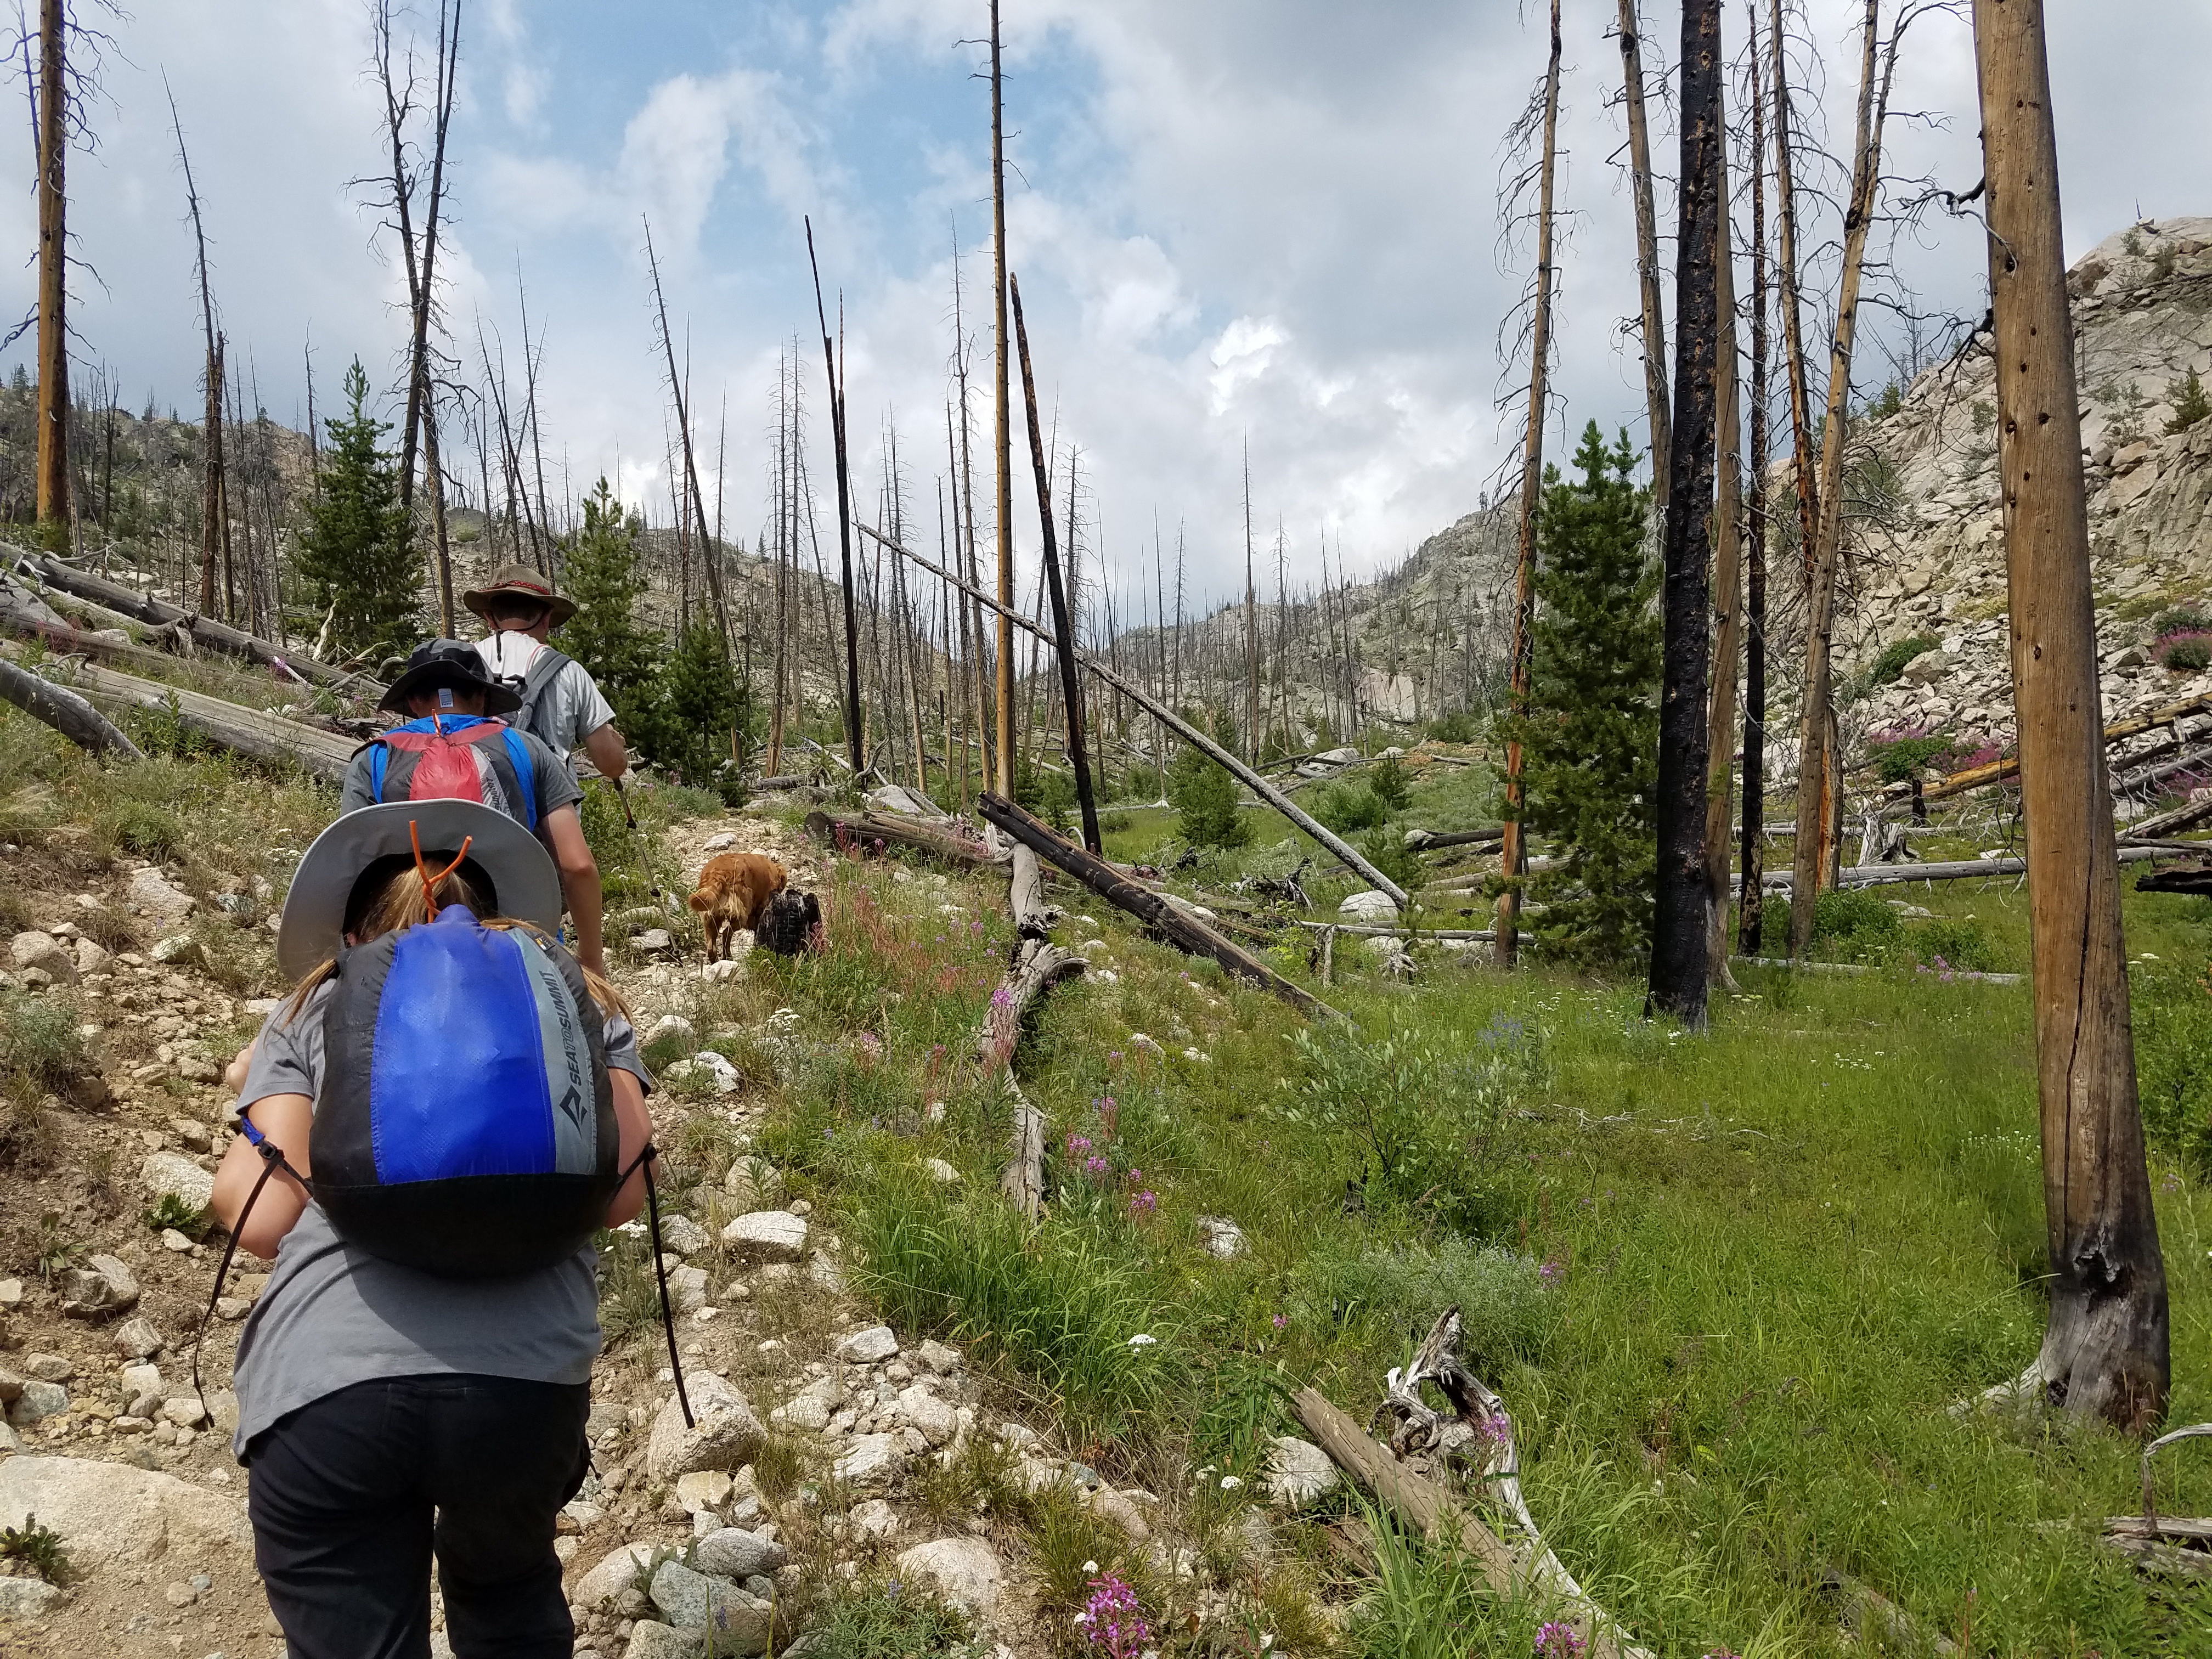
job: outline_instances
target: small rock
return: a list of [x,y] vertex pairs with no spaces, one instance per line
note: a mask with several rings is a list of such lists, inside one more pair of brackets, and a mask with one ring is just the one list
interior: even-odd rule
[[789,1549],[777,1540],[740,1528],[725,1528],[709,1533],[695,1545],[692,1559],[700,1571],[741,1582],[763,1574],[772,1574],[789,1563]]
[[209,1421],[209,1413],[196,1397],[182,1396],[165,1401],[160,1409],[160,1417],[182,1429],[198,1429]]
[[165,1601],[173,1607],[182,1608],[193,1605],[198,1600],[198,1593],[189,1583],[177,1582],[166,1586],[163,1593]]
[[988,1543],[973,1537],[951,1537],[910,1547],[897,1557],[896,1569],[900,1577],[921,1581],[933,1589],[941,1599],[961,1608],[980,1620],[988,1620],[998,1609],[1005,1579],[1005,1568]]
[[665,928],[650,928],[634,935],[631,942],[632,947],[641,955],[656,955],[664,954],[672,950],[675,943],[672,933]]
[[0,1279],[0,1310],[11,1310],[21,1306],[24,1298],[25,1290],[23,1281],[18,1278]]
[[898,1528],[900,1522],[897,1513],[887,1501],[880,1498],[868,1498],[854,1505],[848,1516],[848,1525],[854,1538],[864,1542],[872,1542],[890,1535]]
[[173,1152],[157,1152],[146,1158],[140,1169],[141,1183],[155,1200],[172,1195],[195,1210],[206,1208],[211,1201],[215,1176],[187,1157]]
[[929,1447],[943,1447],[956,1436],[959,1425],[953,1408],[933,1395],[922,1385],[916,1383],[900,1392],[896,1406],[902,1420],[921,1434]]
[[740,1214],[773,1207],[781,1200],[781,1181],[773,1166],[757,1157],[734,1160],[725,1176],[724,1193],[741,1206]]
[[112,960],[112,953],[89,938],[80,937],[74,941],[75,964],[80,975],[88,975],[109,971]]
[[667,1292],[672,1310],[678,1313],[694,1313],[704,1308],[708,1300],[708,1276],[705,1268],[685,1265],[674,1267],[666,1273]]
[[805,1251],[809,1231],[805,1219],[784,1211],[758,1211],[738,1217],[722,1230],[721,1241],[735,1249],[742,1257],[751,1261],[797,1262]]
[[227,1322],[234,1322],[243,1320],[252,1310],[252,1303],[246,1298],[234,1296],[219,1297],[215,1305],[217,1316]]
[[832,1467],[836,1477],[851,1488],[866,1490],[892,1484],[903,1471],[909,1456],[902,1436],[890,1433],[873,1433],[856,1436]]
[[167,965],[197,963],[202,960],[203,953],[199,944],[188,934],[174,934],[158,940],[149,953],[154,962]]
[[165,1346],[164,1340],[150,1322],[142,1316],[134,1316],[116,1328],[111,1338],[112,1346],[119,1356],[132,1360],[145,1360],[159,1353]]
[[855,1333],[841,1341],[836,1350],[836,1357],[846,1363],[862,1365],[877,1364],[892,1358],[900,1352],[897,1338],[888,1325],[876,1325]]
[[1112,1524],[1127,1534],[1133,1542],[1143,1543],[1151,1537],[1150,1528],[1133,1502],[1111,1488],[1103,1486],[1091,1497],[1089,1507],[1092,1513]]
[[21,1366],[26,1376],[46,1382],[65,1383],[76,1378],[76,1369],[72,1362],[60,1355],[35,1352],[26,1356]]
[[19,1395],[8,1410],[9,1421],[18,1427],[24,1427],[67,1413],[70,1404],[68,1391],[62,1384],[37,1380],[27,1380],[23,1382]]
[[641,1040],[643,1046],[649,1046],[671,1037],[678,1038],[685,1048],[694,1047],[697,1040],[696,1028],[691,1021],[678,1014],[669,1013],[662,1016],[645,1032]]
[[679,1255],[692,1255],[708,1249],[713,1242],[706,1229],[687,1216],[678,1213],[662,1216],[659,1224],[659,1237],[663,1249]]
[[173,1228],[167,1228],[158,1236],[164,1249],[174,1254],[190,1254],[197,1246],[190,1237]]
[[74,1317],[94,1318],[127,1310],[136,1304],[141,1292],[138,1282],[130,1268],[113,1255],[97,1255],[88,1257],[86,1267],[69,1269],[62,1275],[63,1313]]
[[724,1470],[700,1470],[684,1474],[676,1482],[676,1496],[684,1510],[694,1515],[703,1510],[717,1510],[728,1501],[733,1487],[731,1473]]
[[1246,1238],[1238,1224],[1228,1218],[1201,1216],[1197,1222],[1203,1248],[1208,1255],[1220,1260],[1231,1260],[1243,1254],[1247,1247]]
[[1297,1437],[1281,1436],[1273,1438],[1264,1486],[1271,1503],[1284,1508],[1304,1508],[1337,1486],[1339,1474],[1325,1450]]
[[656,1621],[641,1620],[632,1625],[623,1659],[701,1659],[704,1650],[704,1630],[680,1631]]
[[1364,921],[1392,922],[1398,917],[1398,905],[1386,893],[1372,889],[1348,895],[1340,904],[1340,914]]
[[1255,1570],[1264,1566],[1272,1555],[1273,1546],[1273,1528],[1266,1513],[1257,1507],[1246,1507],[1238,1517],[1234,1528],[1239,1552],[1249,1566]]
[[[699,970],[702,981],[712,984],[723,984],[747,977],[748,965],[743,955],[728,957],[703,963]],[[749,951],[752,935],[741,929],[736,937]]]
[[131,909],[149,915],[163,926],[175,926],[185,921],[197,908],[197,900],[167,880],[159,871],[149,866],[134,872],[126,890],[126,902]]
[[14,935],[10,944],[10,958],[17,970],[45,971],[57,982],[76,984],[80,975],[74,955],[68,945],[48,933],[25,930]]
[[747,1656],[764,1653],[768,1645],[772,1604],[725,1579],[695,1571],[675,1561],[666,1561],[654,1571],[650,1592],[653,1602],[678,1629],[709,1629],[716,1653]]
[[739,1092],[744,1085],[743,1077],[726,1057],[712,1049],[702,1049],[686,1060],[678,1062],[667,1069],[670,1079],[701,1078],[719,1095],[726,1096]]
[[621,1546],[608,1554],[577,1580],[570,1598],[574,1605],[592,1610],[636,1586],[638,1571],[651,1560],[655,1546],[641,1542]]
[[647,1448],[647,1473],[655,1480],[672,1481],[684,1474],[708,1469],[736,1470],[750,1462],[765,1437],[765,1431],[744,1396],[726,1380],[708,1370],[690,1377],[688,1389],[697,1426],[686,1428],[679,1401],[672,1397],[665,1403],[654,1424]]
[[957,1185],[963,1180],[960,1171],[942,1158],[933,1157],[927,1159],[924,1167],[934,1182],[945,1185]]
[[923,1341],[915,1352],[917,1358],[933,1372],[939,1376],[948,1375],[960,1367],[962,1361],[960,1352],[931,1338]]
[[37,1577],[0,1577],[0,1620],[37,1620],[56,1610],[66,1597],[64,1590]]

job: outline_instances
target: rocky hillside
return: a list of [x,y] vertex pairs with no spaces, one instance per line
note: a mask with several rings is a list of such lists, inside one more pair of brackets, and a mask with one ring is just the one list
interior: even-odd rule
[[[2212,594],[2212,417],[2183,423],[2187,377],[2212,375],[2212,217],[2144,222],[2102,241],[2069,271],[2082,400],[2089,512],[2106,715],[2111,720],[2212,688],[2203,669],[2165,667],[2154,659],[2158,620],[2174,607],[2202,606]],[[1900,407],[1854,434],[1854,557],[1839,609],[1838,682],[1861,695],[1844,709],[1847,731],[1858,735],[1921,727],[2002,746],[2013,730],[1990,337],[1978,333],[1954,360],[1923,373],[1904,393]],[[1789,775],[1795,743],[1786,738],[1771,750],[1778,780]],[[1926,642],[1900,665],[1905,641]]]

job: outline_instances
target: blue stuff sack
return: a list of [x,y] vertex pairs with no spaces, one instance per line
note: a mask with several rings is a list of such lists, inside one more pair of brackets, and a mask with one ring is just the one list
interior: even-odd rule
[[514,1275],[552,1266],[589,1243],[619,1184],[618,1139],[599,1012],[573,957],[526,931],[484,927],[465,907],[446,906],[434,920],[342,951],[325,1013],[325,1067],[310,1138],[313,1192],[341,1238],[374,1255],[448,1278]]

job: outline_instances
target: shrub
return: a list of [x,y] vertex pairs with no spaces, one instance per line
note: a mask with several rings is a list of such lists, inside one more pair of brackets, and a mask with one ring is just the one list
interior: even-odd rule
[[1907,665],[1924,653],[1937,648],[1942,641],[1933,635],[1917,635],[1893,641],[1882,649],[1866,672],[1869,687],[1885,686],[1898,680]]
[[1872,889],[1831,889],[1820,893],[1815,902],[1814,938],[1856,951],[1876,948],[1898,937],[1903,932],[1903,921],[1895,909]]
[[1403,836],[1383,823],[1367,830],[1359,839],[1358,848],[1367,860],[1378,872],[1400,887],[1410,891],[1422,878],[1422,866],[1416,854],[1406,849]]
[[2166,424],[2165,431],[2169,434],[2177,434],[2212,416],[2212,397],[2209,395],[2197,373],[2192,367],[2174,396],[2172,411]]
[[77,1074],[85,1065],[85,1051],[70,1010],[42,998],[0,990],[0,1082],[42,1090],[57,1090]]
[[1401,811],[1411,802],[1411,776],[1396,757],[1384,757],[1370,769],[1368,788],[1389,812]]
[[2212,632],[2190,632],[2173,635],[2160,639],[2153,647],[2153,655],[2160,665],[2173,672],[2198,672],[2212,665]]
[[1177,833],[1194,847],[1237,848],[1249,842],[1252,828],[1239,816],[1237,787],[1230,775],[1195,748],[1182,748],[1170,769],[1167,793],[1178,812]]
[[2154,1146],[2187,1163],[2201,1179],[2212,1176],[2212,986],[2201,964],[2160,961],[2134,963],[2130,971],[2130,1012],[2141,1107],[2147,1139]]
[[1479,1370],[1495,1372],[1507,1359],[1537,1359],[1554,1326],[1559,1303],[1538,1261],[1506,1249],[1447,1237],[1434,1244],[1372,1245],[1346,1257],[1316,1252],[1303,1257],[1292,1277],[1293,1316],[1310,1328],[1332,1319],[1416,1342],[1446,1309],[1456,1305],[1462,1312],[1463,1352]]
[[1996,947],[1977,922],[1970,919],[1942,917],[1910,922],[1903,930],[1903,950],[1916,966],[1972,972],[1999,972],[2003,965]]
[[967,1625],[959,1614],[934,1600],[926,1589],[910,1583],[887,1580],[833,1595],[810,1632],[808,1651],[824,1659],[898,1659],[966,1651]]
[[2212,614],[2193,602],[2185,601],[2162,610],[2151,621],[2150,630],[2154,639],[2174,635],[2212,630]]
[[1906,781],[1928,765],[1949,754],[1954,744],[1949,734],[1914,730],[1874,733],[1869,738],[1873,768],[1882,783],[1895,783]]
[[119,848],[157,863],[173,858],[185,843],[185,829],[174,813],[147,801],[125,798],[103,811],[95,821],[94,832],[100,842],[112,848]]
[[1316,820],[1340,834],[1373,829],[1383,823],[1389,809],[1370,787],[1332,783],[1318,790],[1309,810]]
[[156,1233],[173,1230],[197,1241],[210,1225],[210,1214],[206,1209],[193,1205],[174,1193],[166,1193],[142,1212],[142,1218],[148,1230]]
[[1466,708],[1455,708],[1438,716],[1429,723],[1426,734],[1430,739],[1451,744],[1468,744],[1475,741],[1479,734],[1479,726],[1474,715]]

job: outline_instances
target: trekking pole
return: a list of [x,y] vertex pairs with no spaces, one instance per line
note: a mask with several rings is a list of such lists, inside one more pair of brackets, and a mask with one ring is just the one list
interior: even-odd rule
[[651,896],[665,906],[666,901],[650,857],[648,847],[633,812],[623,785],[620,778],[609,778],[615,789],[640,865],[647,877]]

